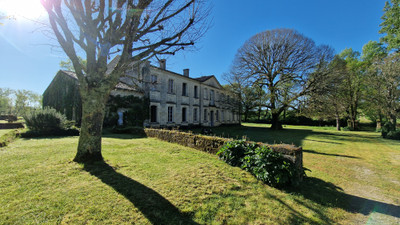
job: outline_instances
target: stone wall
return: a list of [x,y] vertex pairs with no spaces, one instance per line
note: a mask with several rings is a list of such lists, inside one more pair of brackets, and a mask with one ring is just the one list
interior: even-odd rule
[[[193,148],[206,152],[213,154],[216,154],[221,147],[227,142],[234,139],[223,138],[211,136],[197,135],[191,133],[185,132],[181,132],[177,130],[168,130],[147,128],[146,127],[145,132],[148,137],[152,137],[169,142],[174,143]],[[271,145],[259,142],[258,145],[262,146],[269,146],[272,150],[280,153],[294,164],[298,172],[296,175],[296,181],[298,182],[302,181],[303,177],[303,155],[302,148],[292,145],[285,144],[281,144]]]

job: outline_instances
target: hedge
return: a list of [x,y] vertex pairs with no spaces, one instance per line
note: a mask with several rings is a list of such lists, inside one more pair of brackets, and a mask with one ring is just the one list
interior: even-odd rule
[[4,147],[8,145],[9,143],[13,141],[19,137],[20,137],[21,133],[21,130],[17,129],[15,130],[13,130],[7,133],[0,137],[0,147]]
[[[212,136],[196,135],[192,133],[188,132],[181,132],[177,130],[167,130],[159,129],[145,128],[145,132],[148,137],[152,137],[169,142],[174,143],[193,148],[206,152],[213,154],[216,154],[221,147],[226,143],[233,140],[233,139],[224,138]],[[296,182],[301,182],[303,178],[303,157],[302,148],[294,146],[295,145],[281,144],[271,145],[259,142],[255,143],[260,146],[265,146],[270,147],[273,151],[281,153],[284,157],[292,162],[295,166],[298,172],[296,176]]]
[[79,129],[75,128],[72,128],[68,129],[58,129],[51,131],[44,132],[40,131],[36,131],[28,130],[20,135],[23,138],[29,138],[48,137],[58,137],[75,136],[79,136],[80,134],[80,133]]
[[0,123],[0,129],[15,129],[24,128],[24,125],[21,123]]

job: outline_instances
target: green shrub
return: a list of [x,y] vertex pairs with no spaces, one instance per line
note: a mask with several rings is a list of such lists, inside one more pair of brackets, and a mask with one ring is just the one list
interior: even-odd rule
[[281,153],[275,152],[270,148],[265,146],[260,146],[251,151],[247,152],[247,153],[243,160],[242,169],[248,171],[254,175],[258,179],[271,186],[276,187],[282,187],[288,185],[291,181],[296,173],[296,169],[292,163],[288,160],[283,157]]
[[400,130],[397,130],[393,131],[389,131],[386,136],[386,138],[390,139],[399,140],[400,140]]
[[281,153],[273,151],[270,147],[264,146],[259,146],[258,144],[241,140],[227,142],[218,152],[217,155],[225,162],[232,166],[238,166],[251,173],[258,179],[269,185],[276,187],[282,187],[290,184],[296,174],[296,169],[293,163],[283,157]]
[[59,130],[62,130],[66,128],[65,125],[67,120],[65,116],[54,109],[49,107],[45,107],[44,109],[38,109],[26,114],[24,117],[27,126],[31,131],[48,133]]
[[79,130],[70,126],[74,123],[67,120],[65,116],[54,109],[49,107],[45,107],[44,109],[40,109],[32,111],[24,116],[26,124],[29,129],[26,133],[22,134],[22,137],[28,138],[32,137],[51,136],[75,136],[79,135]]
[[354,129],[348,126],[344,127],[341,129],[344,131],[353,131]]
[[54,136],[52,137],[65,136],[79,136],[80,134],[79,130],[75,128],[72,128],[68,129],[63,129],[55,130],[52,132],[47,132],[35,131],[29,130],[23,133],[21,133],[21,137],[24,138],[30,138],[43,137]]
[[[381,133],[382,131],[382,137],[384,138],[388,138],[388,136],[389,132],[397,130],[396,129],[396,128],[394,124],[389,121],[387,122],[386,122],[382,128]],[[393,136],[393,133],[392,134]]]
[[251,146],[244,140],[234,140],[236,141],[231,141],[226,143],[217,153],[220,159],[221,159],[227,163],[232,166],[242,166],[243,160],[245,156],[246,152],[251,151]]

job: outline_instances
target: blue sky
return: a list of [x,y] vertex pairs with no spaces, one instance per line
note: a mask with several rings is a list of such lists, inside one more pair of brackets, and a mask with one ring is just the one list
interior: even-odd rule
[[[198,51],[182,52],[167,58],[167,69],[180,73],[186,68],[190,68],[190,76],[195,77],[206,75],[215,75],[223,83],[222,75],[228,71],[237,50],[250,37],[262,31],[279,28],[292,28],[312,39],[318,44],[327,44],[334,48],[337,54],[346,48],[352,48],[360,52],[363,45],[370,40],[378,41],[381,36],[378,32],[385,0],[379,0],[280,0],[251,0],[247,1],[231,0],[214,0],[212,12],[213,24],[211,28],[197,45]],[[59,69],[59,62],[66,59],[65,55],[57,48],[51,45],[57,44],[48,36],[44,35],[39,25],[33,23],[23,18],[3,21],[4,25],[0,26],[0,88],[25,89],[42,94],[56,73]]]

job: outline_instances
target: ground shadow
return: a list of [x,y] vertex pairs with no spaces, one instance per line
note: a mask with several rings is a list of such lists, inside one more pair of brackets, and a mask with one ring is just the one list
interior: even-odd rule
[[146,138],[146,136],[145,135],[131,134],[123,134],[107,133],[103,133],[102,136],[103,138],[107,138],[124,139],[135,139]]
[[[254,127],[248,126],[239,125],[235,126],[231,126],[227,127],[224,126],[212,128],[213,133],[214,135],[228,138],[241,139],[243,136],[252,141],[258,142],[262,142],[272,144],[279,144],[283,143],[288,144],[292,144],[297,146],[301,146],[303,141],[307,136],[319,133],[312,130],[304,129],[291,129],[273,130],[267,127]],[[195,129],[194,132],[196,133],[200,133],[200,129]],[[321,132],[320,134],[326,134]]]
[[348,158],[360,159],[359,157],[353,156],[344,155],[338,154],[332,154],[319,152],[312,150],[307,150],[303,149],[303,152],[314,154],[329,156],[343,157]]
[[330,141],[324,141],[311,139],[308,138],[304,140],[315,142],[323,143],[332,144],[339,145],[343,145],[343,143],[341,143]]
[[[273,130],[267,127],[256,127],[240,125],[236,126],[228,126],[230,127],[223,126],[212,128],[213,133],[214,135],[229,138],[240,139],[243,137],[245,137],[252,141],[258,142],[262,142],[272,144],[279,144],[283,143],[288,144],[292,144],[298,146],[302,146],[304,141],[310,141],[321,142],[329,144],[342,145],[341,141],[364,142],[372,142],[377,139],[382,137],[367,135],[367,136],[359,134],[352,132],[330,132],[307,129],[297,129],[285,128],[281,130]],[[305,139],[309,136],[319,137],[324,140]],[[202,131],[199,129],[193,129],[193,133],[199,133]]]
[[153,224],[197,224],[192,220],[190,215],[181,212],[170,202],[157,192],[146,186],[126,176],[115,171],[114,168],[109,165],[105,162],[95,162],[93,163],[85,164],[84,169],[92,175],[96,177],[122,195],[132,203],[135,207],[139,209],[148,220]]
[[[291,193],[299,194],[312,201],[324,206],[341,208],[349,212],[356,213],[360,213],[364,215],[369,215],[374,212],[376,212],[398,218],[400,218],[400,206],[377,201],[364,198],[344,193],[341,188],[329,182],[326,182],[320,179],[312,177],[306,177],[300,186],[296,188],[291,187],[286,190]],[[305,203],[297,200],[298,203],[307,206]],[[324,215],[320,216],[325,219]]]

